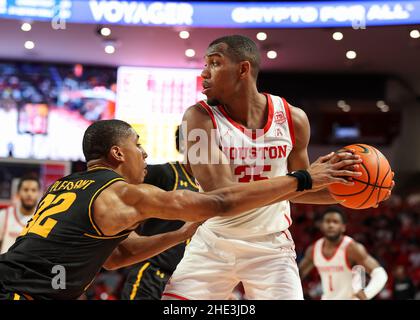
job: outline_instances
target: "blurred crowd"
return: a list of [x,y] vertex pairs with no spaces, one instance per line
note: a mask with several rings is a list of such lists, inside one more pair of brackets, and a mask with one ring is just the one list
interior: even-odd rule
[[[389,278],[386,286],[375,299],[385,300],[396,299],[420,299],[420,192],[403,198],[395,194],[385,203],[376,208],[364,210],[346,210],[348,221],[346,234],[365,245],[369,253],[378,260],[387,271]],[[306,248],[322,236],[319,229],[321,215],[327,206],[313,205],[292,205],[293,224],[291,230],[296,246],[297,260],[302,259]],[[87,291],[83,299],[106,300],[112,300],[119,299],[121,290],[126,274],[126,270],[122,269],[113,272],[102,271],[93,284]],[[320,299],[322,292],[320,280],[315,268],[310,275],[304,280],[303,284],[305,299]]]
[[[0,157],[30,158],[58,160],[82,160],[83,156],[80,144],[84,131],[91,122],[96,120],[113,118],[115,114],[116,80],[116,68],[96,67],[84,67],[80,65],[57,65],[33,63],[0,62],[0,118],[2,122],[0,141]],[[63,139],[67,140],[67,144],[62,143]]]
[[[64,108],[71,111],[76,110],[88,120],[92,121],[99,119],[100,113],[96,112],[94,117],[92,114],[92,98],[96,98],[91,94],[86,94],[86,91],[97,88],[115,89],[116,77],[116,69],[105,69],[89,68],[85,69],[82,65],[78,64],[74,66],[66,65],[49,65],[25,63],[0,62],[0,109],[8,111],[22,107],[25,103],[40,104],[45,104],[52,107]],[[100,102],[95,104],[100,106]],[[89,100],[87,104],[85,100]]]

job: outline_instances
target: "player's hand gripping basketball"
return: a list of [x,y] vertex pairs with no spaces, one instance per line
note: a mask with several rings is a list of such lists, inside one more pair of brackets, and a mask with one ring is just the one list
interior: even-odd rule
[[362,161],[359,155],[352,154],[351,152],[336,153],[332,152],[329,154],[318,158],[307,170],[311,176],[312,180],[312,191],[316,191],[323,188],[332,183],[341,183],[347,185],[352,185],[353,183],[350,179],[358,177],[362,174],[356,170]]
[[389,198],[395,183],[393,180],[394,176],[392,169],[387,159],[379,150],[372,146],[360,143],[343,147],[335,153],[337,154],[346,153],[350,153],[361,156],[362,162],[356,171],[362,172],[362,176],[354,179],[354,185],[332,184],[328,185],[331,196],[342,205],[354,209],[364,209],[373,207],[377,207],[379,203]]

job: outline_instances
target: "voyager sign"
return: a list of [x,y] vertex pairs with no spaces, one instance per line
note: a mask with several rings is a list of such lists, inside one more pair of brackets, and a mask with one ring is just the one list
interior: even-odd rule
[[323,27],[353,27],[357,25],[367,26],[411,24],[420,24],[420,0],[410,1],[347,1],[301,2],[257,2],[253,3],[213,2],[167,2],[99,0],[0,0],[0,18],[24,18],[36,20],[61,19],[71,23],[117,24],[124,25],[173,26],[212,27],[241,28],[300,28]]

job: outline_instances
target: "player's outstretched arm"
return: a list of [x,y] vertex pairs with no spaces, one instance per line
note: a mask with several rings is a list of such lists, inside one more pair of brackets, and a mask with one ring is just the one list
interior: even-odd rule
[[299,263],[299,271],[300,277],[302,280],[307,277],[307,275],[311,272],[314,267],[313,258],[313,244],[306,249],[305,254],[303,258]]
[[[200,105],[196,105],[191,107],[184,113],[183,124],[187,126],[187,158],[195,177],[204,191],[210,191],[232,185],[237,184],[236,180],[232,174],[228,159],[224,153],[220,150],[217,139],[209,139],[209,137],[214,137],[215,128],[210,116],[204,108]],[[307,147],[309,140],[309,123],[305,113],[300,109],[291,107],[294,114],[298,131],[305,131],[298,135],[297,142],[298,148],[291,153],[293,170],[306,169],[310,167],[309,160],[307,154]],[[277,198],[272,201],[272,203],[296,197],[307,193],[297,192],[291,193],[279,193]],[[349,160],[358,161],[358,157],[344,153],[337,156],[327,158],[333,161]],[[202,143],[203,138],[207,138],[207,148],[200,147],[200,157],[196,157],[196,145]],[[246,172],[239,172],[240,177],[245,177]],[[351,164],[345,170],[351,170]],[[349,163],[354,164],[357,162],[350,162]],[[317,160],[319,161],[322,157]]]
[[[215,216],[232,216],[255,208],[264,206],[279,198],[280,195],[297,193],[298,181],[295,177],[283,176],[244,184],[236,184],[209,192],[199,193],[186,190],[179,190],[167,192],[150,185],[143,185],[135,186],[127,184],[125,194],[122,198],[126,203],[132,206],[145,218],[179,219],[187,221],[202,221]],[[359,160],[344,160],[333,164],[328,161],[335,155],[332,153],[319,159],[308,168],[308,172],[312,179],[312,188],[316,189],[332,183],[352,184],[345,177],[358,177],[360,173],[342,169],[348,166],[361,161]]]
[[350,243],[347,249],[347,256],[349,260],[352,265],[361,265],[370,276],[370,280],[366,288],[362,288],[355,293],[355,297],[362,300],[371,299],[375,296],[382,290],[386,283],[388,278],[387,274],[384,268],[379,264],[377,260],[370,256],[363,245],[354,241]]
[[196,222],[194,223],[187,223],[177,230],[152,236],[140,236],[136,233],[132,232],[127,239],[120,243],[107,260],[103,266],[106,270],[113,270],[141,262],[158,254],[192,237],[201,222]]
[[[158,218],[171,220],[202,221],[217,216],[230,216],[267,205],[286,195],[294,196],[297,192],[299,178],[288,176],[284,176],[243,184],[239,183],[209,192],[199,193],[186,190],[179,190],[167,192],[151,185],[144,184],[134,185],[123,182],[116,182],[101,193],[94,203],[94,219],[104,235],[111,236],[128,229],[134,228],[142,221],[148,218]],[[360,160],[344,160],[334,163],[328,161],[335,155],[331,154],[321,157],[308,168],[307,172],[312,179],[312,188],[317,189],[332,183],[352,184],[345,177],[358,177],[361,173],[342,169],[352,164],[360,162]]]

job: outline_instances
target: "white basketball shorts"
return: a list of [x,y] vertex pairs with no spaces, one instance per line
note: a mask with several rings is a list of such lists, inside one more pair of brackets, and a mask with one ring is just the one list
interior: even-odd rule
[[267,300],[286,299],[303,300],[303,293],[297,265],[293,241],[288,230],[279,233],[249,238],[245,240],[231,239],[218,235],[202,224],[187,247],[183,258],[166,286],[162,299],[170,299],[223,300],[228,299],[238,283],[242,281],[245,291],[245,298],[250,300],[261,299]]

